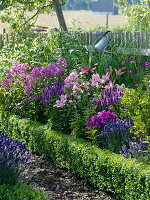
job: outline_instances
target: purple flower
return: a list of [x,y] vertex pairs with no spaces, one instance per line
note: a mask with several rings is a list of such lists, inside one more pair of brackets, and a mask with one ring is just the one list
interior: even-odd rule
[[144,136],[142,136],[138,139],[135,139],[131,141],[129,141],[128,145],[123,145],[120,152],[121,155],[128,158],[129,157],[139,157],[140,155],[141,154],[142,154],[144,150],[148,149],[148,142],[147,144],[146,140]]
[[60,59],[59,57],[56,63],[58,65],[60,65],[64,67],[67,67],[68,65],[65,58],[60,57]]
[[112,88],[107,88],[102,92],[100,93],[99,98],[98,100],[95,99],[94,101],[97,105],[98,107],[103,106],[108,106],[119,101],[119,97],[122,96],[123,96],[123,89],[119,88],[121,87],[116,87],[116,86]]
[[128,70],[128,72],[127,70],[128,74],[136,74],[138,73],[134,71],[136,70]]
[[133,83],[133,86],[137,86],[136,87],[140,85],[139,83]]
[[114,119],[107,120],[98,138],[102,144],[102,146],[118,153],[121,149],[123,144],[128,144],[132,135],[129,131],[128,131],[131,126],[133,126],[133,120],[128,118],[123,120],[118,118],[114,118]]
[[34,100],[36,101],[41,99],[41,96],[34,96],[33,99]]
[[[14,140],[10,138],[3,135],[0,135],[0,165],[2,168],[3,169],[7,169],[11,172],[19,172],[25,169],[30,163],[31,154],[28,150],[25,144],[21,142],[17,141]],[[5,174],[0,173],[0,179],[0,184],[2,184],[2,178],[1,176],[4,176]],[[12,179],[9,180],[12,181]],[[8,181],[7,179],[6,181]]]
[[23,100],[26,102],[30,101],[32,99],[25,97]]

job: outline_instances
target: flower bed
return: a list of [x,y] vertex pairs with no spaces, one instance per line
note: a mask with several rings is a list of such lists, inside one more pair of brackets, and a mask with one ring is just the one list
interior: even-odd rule
[[[138,182],[144,192],[144,197],[140,197],[142,199],[146,198],[148,177],[143,170],[149,171],[148,165],[149,161],[149,152],[150,112],[149,107],[150,103],[149,76],[149,70],[150,62],[146,60],[142,61],[137,58],[129,57],[123,55],[119,56],[115,54],[115,48],[113,55],[99,54],[95,51],[87,52],[83,44],[78,41],[73,34],[68,35],[62,32],[56,34],[48,33],[46,40],[43,36],[36,38],[33,43],[30,38],[22,39],[23,43],[28,43],[28,48],[23,45],[17,44],[13,48],[14,54],[8,55],[4,68],[0,68],[1,75],[0,86],[0,110],[2,111],[1,122],[1,132],[28,144],[30,149],[48,157],[52,157],[55,162],[77,172],[100,188],[113,192],[121,198],[133,199],[133,195],[139,199],[140,190],[134,191],[130,188],[129,192],[125,191],[133,184],[134,189],[139,187],[136,183]],[[1,59],[2,61],[11,46],[11,42],[6,48],[3,48]],[[12,59],[17,61],[13,63],[11,67],[6,67],[7,62],[9,66]],[[16,115],[23,119],[22,121],[15,117],[10,117],[12,115]],[[142,174],[138,180],[138,173],[141,169]],[[10,113],[10,116],[5,117],[6,112]],[[105,159],[101,164],[101,157]],[[22,57],[22,51],[17,49],[22,49],[24,53]],[[131,168],[135,165],[136,170]],[[58,134],[59,131],[65,135]],[[123,185],[119,186],[122,181]],[[83,154],[82,147],[85,152]],[[84,159],[79,156],[81,154]],[[130,177],[133,176],[133,181]]]

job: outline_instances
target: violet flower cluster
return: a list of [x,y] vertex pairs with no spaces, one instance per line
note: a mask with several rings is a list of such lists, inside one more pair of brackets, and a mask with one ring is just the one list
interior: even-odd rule
[[14,140],[10,138],[5,136],[6,135],[0,135],[0,166],[4,168],[6,168],[13,172],[19,172],[23,170],[30,165],[31,154],[24,143],[17,141]]
[[113,86],[115,87],[112,87],[104,89],[104,91],[100,93],[99,97],[101,97],[97,100],[98,99],[94,99],[94,101],[97,105],[98,107],[111,105],[119,101],[119,97],[122,96],[123,96],[123,89],[119,87]]
[[130,140],[133,135],[132,133],[129,133],[129,128],[133,126],[133,120],[129,118],[123,120],[119,118],[114,118],[116,119],[111,119],[106,122],[98,138],[103,145],[103,146],[112,150],[118,153],[123,145],[124,144],[128,144]]
[[109,120],[111,120],[117,118],[117,115],[114,113],[110,111],[107,111],[103,110],[103,111],[98,113],[98,115],[95,115],[89,118],[89,120],[85,123],[87,128],[91,128],[97,130],[98,130],[102,129],[105,123]]
[[144,135],[142,136],[137,140],[137,139],[132,140],[134,141],[129,141],[129,144],[127,145],[124,144],[121,149],[120,154],[125,157],[129,158],[130,157],[139,157],[144,151],[148,149],[148,143],[147,143]]
[[[61,57],[62,58],[59,58],[56,64],[50,64],[47,66],[35,66],[31,67],[27,64],[21,64],[17,62],[13,62],[12,68],[10,72],[8,74],[7,79],[2,80],[2,82],[0,84],[1,87],[8,88],[8,89],[13,88],[15,89],[17,82],[17,84],[23,93],[24,97],[23,96],[23,101],[28,102],[26,101],[34,100],[36,101],[41,99],[42,98],[41,91],[39,91],[39,88],[42,88],[46,86],[46,84],[48,84],[51,79],[53,80],[59,75],[63,72],[64,72],[65,68],[68,64],[67,64],[65,59]],[[56,85],[58,84],[57,83],[53,83],[55,84],[55,88],[60,87]]]
[[42,94],[43,104],[47,106],[49,106],[50,99],[55,95],[57,97],[59,97],[64,94],[64,82],[55,82],[57,81],[53,82],[53,86],[47,85],[45,89],[42,89]]

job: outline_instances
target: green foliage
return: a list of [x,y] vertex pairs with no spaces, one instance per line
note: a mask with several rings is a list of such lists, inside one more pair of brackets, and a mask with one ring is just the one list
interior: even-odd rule
[[34,65],[46,65],[51,62],[55,62],[59,57],[67,58],[66,59],[69,65],[69,70],[81,67],[82,64],[86,65],[88,62],[88,53],[84,47],[84,44],[79,36],[80,32],[76,33],[74,32],[70,32],[70,34],[64,33],[66,32],[61,31],[57,34],[53,33],[50,29],[48,33],[41,35],[34,32],[28,31],[28,37],[27,35],[24,37],[20,37],[18,33],[15,38],[13,37],[12,37],[7,45],[2,48],[0,58],[1,61],[0,66],[1,66],[0,70],[5,70],[4,65],[10,67],[12,62],[17,60],[18,62],[23,63],[28,63],[33,66]]
[[122,117],[127,117],[127,116],[132,118],[134,122],[134,130],[135,134],[139,135],[142,134],[147,134],[147,136],[150,132],[150,106],[149,108],[150,102],[150,91],[148,78],[146,79],[145,79],[141,85],[135,89],[126,89],[123,96],[121,97],[120,98],[121,102],[123,105],[122,109],[120,110],[121,116]]
[[43,194],[44,193],[38,192],[39,191],[33,189],[30,185],[21,184],[17,184],[13,186],[8,185],[4,185],[0,186],[0,200],[32,200],[30,199],[35,200],[51,200]]
[[5,184],[14,185],[18,182],[18,178],[20,174],[16,172],[12,171],[9,169],[5,167],[0,165],[0,188],[1,186],[1,185]]
[[[111,151],[102,150],[98,148],[90,143],[82,139],[78,139],[73,136],[67,136],[58,132],[48,129],[44,126],[40,126],[39,123],[28,120],[21,120],[17,117],[13,117],[13,120],[9,120],[10,116],[5,113],[5,116],[4,114],[0,116],[0,129],[1,131],[11,135],[13,137],[21,140],[25,139],[31,149],[47,157],[51,157],[54,162],[61,167],[65,167],[79,174],[79,176],[92,183],[101,190],[109,191],[115,194],[118,199],[129,200],[146,200],[149,195],[150,170],[149,166],[141,162],[139,162],[135,159],[126,159],[119,155],[109,152]],[[41,145],[38,144],[38,140],[39,141]],[[26,140],[24,137],[25,134]]]
[[123,3],[123,5],[120,10],[121,15],[122,14],[125,14],[127,17],[127,26],[126,28],[130,30],[143,31],[149,31],[150,29],[150,1],[148,0],[140,0],[140,3],[133,4],[131,5],[125,0],[118,0],[119,3]]

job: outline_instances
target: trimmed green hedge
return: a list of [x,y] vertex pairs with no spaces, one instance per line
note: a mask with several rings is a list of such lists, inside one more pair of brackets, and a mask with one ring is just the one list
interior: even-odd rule
[[33,189],[31,186],[23,184],[17,184],[13,186],[9,185],[0,185],[0,200],[51,200],[47,197],[42,193]]
[[120,155],[115,154],[109,151],[105,151],[98,148],[90,143],[86,142],[85,140],[66,135],[49,129],[45,126],[40,124],[40,123],[28,120],[22,120],[15,116],[10,116],[6,113],[1,113],[0,118],[0,131],[5,134],[10,136],[14,139],[26,142],[28,145],[29,149],[33,151],[43,155],[48,158],[50,157],[56,164],[62,167],[65,167],[77,173],[79,176],[92,183],[101,190],[113,192],[117,199],[128,200],[148,200],[150,197],[150,166],[138,161],[134,159],[126,159]]

